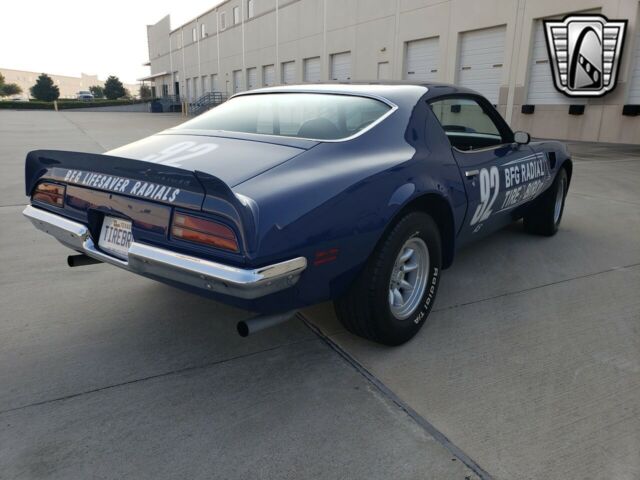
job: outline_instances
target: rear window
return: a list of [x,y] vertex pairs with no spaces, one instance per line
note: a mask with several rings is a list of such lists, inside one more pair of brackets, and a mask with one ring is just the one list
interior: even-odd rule
[[324,140],[337,140],[349,137],[363,130],[386,114],[392,108],[385,103],[371,98],[345,95],[305,93],[279,93],[275,94],[258,94],[238,96],[194,119],[181,125],[179,129],[201,129],[272,135]]

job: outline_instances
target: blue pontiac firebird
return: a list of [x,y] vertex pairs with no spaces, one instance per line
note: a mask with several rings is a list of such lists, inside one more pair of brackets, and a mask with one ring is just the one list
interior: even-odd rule
[[226,103],[182,125],[103,154],[45,150],[29,152],[26,161],[26,193],[32,198],[24,213],[36,226],[80,254],[68,257],[70,266],[104,262],[259,313],[254,321],[238,325],[242,335],[289,317],[296,308],[332,299],[339,318],[349,331],[386,345],[399,345],[414,336],[426,319],[434,302],[442,270],[450,266],[458,248],[522,218],[527,232],[550,236],[558,230],[573,166],[565,146],[552,141],[530,143],[529,134],[512,131],[491,104],[475,91],[444,84],[330,84],[268,88],[237,94]]

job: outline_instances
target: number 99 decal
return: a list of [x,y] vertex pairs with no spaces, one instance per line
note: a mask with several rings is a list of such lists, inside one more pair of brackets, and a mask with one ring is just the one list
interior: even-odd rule
[[471,220],[470,225],[473,226],[480,222],[483,222],[489,218],[492,212],[492,207],[498,196],[500,188],[500,178],[498,168],[494,166],[489,169],[481,169],[479,174],[480,190],[480,202]]

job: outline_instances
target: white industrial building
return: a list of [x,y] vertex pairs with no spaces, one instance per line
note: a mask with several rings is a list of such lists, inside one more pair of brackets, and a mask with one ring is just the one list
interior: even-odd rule
[[[636,110],[623,105],[640,105],[640,1],[631,0],[227,0],[188,22],[172,30],[169,15],[148,28],[150,80],[158,95],[179,95],[192,102],[206,92],[217,91],[230,94],[264,86],[310,82],[386,80],[435,81],[460,84],[477,90],[493,101],[513,128],[526,130],[539,137],[611,142],[640,143],[640,115],[633,115]],[[601,98],[584,100],[566,97],[554,90],[541,20],[561,18],[570,13],[600,13],[611,19],[628,19],[628,27],[616,90]],[[585,105],[582,113],[569,114],[569,105]]]

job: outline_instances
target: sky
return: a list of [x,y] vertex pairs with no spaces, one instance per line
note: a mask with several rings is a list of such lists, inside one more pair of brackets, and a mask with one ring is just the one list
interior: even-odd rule
[[96,74],[103,80],[110,75],[116,75],[125,83],[135,83],[136,79],[148,74],[149,68],[141,65],[148,60],[146,25],[155,23],[167,14],[171,14],[171,27],[175,28],[216,5],[221,0],[155,0],[151,1],[125,0],[10,0],[3,5],[0,32],[0,68],[24,70],[54,74],[77,76],[81,73]]

